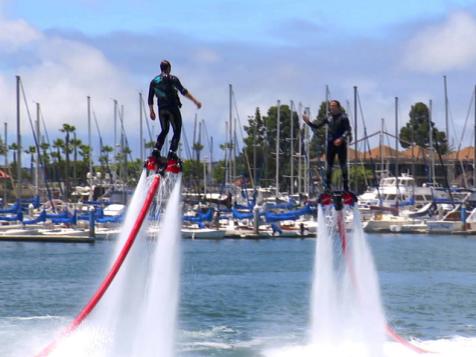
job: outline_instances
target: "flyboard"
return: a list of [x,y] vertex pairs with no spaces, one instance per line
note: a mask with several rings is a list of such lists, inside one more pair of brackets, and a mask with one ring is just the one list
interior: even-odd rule
[[[326,192],[319,195],[318,202],[327,213],[334,208],[335,212],[336,221],[331,223],[336,224],[336,231],[339,237],[342,255],[352,277],[352,283],[356,289],[357,288],[358,278],[353,271],[352,262],[347,252],[349,242],[346,230],[345,221],[345,209],[354,207],[358,200],[354,193],[347,191],[336,191],[332,192]],[[385,328],[385,332],[390,338],[417,353],[431,353],[431,352],[415,345],[398,334],[390,325],[386,324]]]
[[171,175],[175,176],[182,172],[182,164],[181,160],[158,160],[153,157],[149,157],[144,164],[144,168],[147,170],[147,174],[153,176],[150,186],[141,209],[128,235],[125,243],[106,276],[96,291],[81,311],[66,329],[53,341],[42,350],[36,357],[44,357],[49,355],[63,338],[69,335],[76,330],[87,316],[92,312],[107,290],[116,276],[124,262],[140,230],[161,185],[161,180],[165,185],[167,180]]

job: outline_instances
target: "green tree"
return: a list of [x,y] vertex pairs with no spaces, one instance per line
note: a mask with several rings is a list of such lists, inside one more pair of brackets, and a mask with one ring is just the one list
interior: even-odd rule
[[[34,174],[34,162],[36,162],[35,156],[36,152],[36,146],[30,145],[27,150],[24,151],[25,153],[30,155],[30,174],[32,178]],[[37,163],[36,163],[37,165],[39,164]]]
[[82,158],[82,162],[87,165],[89,164],[89,159],[91,152],[91,147],[90,149],[89,145],[83,144],[79,146],[79,154]]
[[109,159],[109,155],[113,152],[113,148],[112,147],[108,145],[104,145],[101,149],[101,154],[99,158],[102,168],[103,171],[106,170],[106,172],[110,173]]
[[[325,136],[326,130],[326,126],[324,125],[318,129],[313,131],[314,134],[311,140],[310,147],[310,156],[315,158],[315,157],[319,158],[325,154],[326,146],[326,140]],[[317,124],[317,123],[322,121],[326,119],[327,115],[327,104],[325,100],[320,105],[318,113],[313,123]]]
[[65,155],[65,177],[66,197],[68,197],[70,192],[70,184],[71,184],[69,171],[70,163],[70,153],[72,153],[72,148],[70,144],[70,137],[71,133],[74,133],[76,129],[75,126],[65,123],[64,123],[62,129],[61,127],[60,132],[64,133],[65,137],[63,151]]
[[7,155],[8,153],[8,149],[3,140],[0,137],[0,155],[3,156]]
[[52,153],[52,155],[56,160],[57,163],[60,164],[62,159],[61,152],[62,151],[64,151],[64,148],[65,144],[63,140],[59,138],[53,141],[53,145],[52,145],[56,152]]
[[[265,178],[267,165],[266,154],[267,146],[266,127],[260,112],[259,108],[256,108],[255,115],[248,118],[248,125],[243,127],[247,135],[247,136],[244,140],[245,145],[243,149],[243,154],[246,154],[247,158],[250,162],[253,174],[257,179],[256,185],[259,185],[261,179]],[[253,171],[256,170],[256,173]]]
[[12,167],[13,165],[16,169],[17,161],[17,157],[18,145],[15,143],[13,143],[9,145],[9,150],[12,150],[13,152],[13,162]]
[[417,101],[411,108],[409,115],[410,119],[400,131],[400,145],[405,148],[411,147],[412,143],[423,148],[430,148],[430,141],[429,130],[431,124],[433,135],[433,146],[440,155],[448,153],[448,146],[445,133],[437,129],[433,121],[430,121],[430,116],[429,109],[426,104]]
[[50,146],[48,143],[44,142],[43,141],[40,145],[41,158],[40,159],[44,164],[45,166],[49,164],[50,162],[50,157],[49,150]]
[[[280,174],[282,178],[280,180],[280,189],[285,190],[290,188],[290,180],[285,177],[290,175],[291,149],[291,113],[289,105],[280,105],[280,142],[279,146],[280,168]],[[267,178],[274,180],[275,172],[276,168],[275,159],[276,136],[277,132],[277,106],[273,106],[268,109],[267,115],[262,118],[266,128],[265,140],[269,154],[274,152],[274,155],[267,155]],[[297,113],[293,110],[293,123],[294,139],[293,144],[295,153],[298,152],[298,142],[299,118]]]
[[76,185],[77,181],[78,163],[78,150],[82,143],[81,139],[77,139],[75,133],[73,133],[74,137],[74,138],[70,140],[70,144],[72,148],[73,154],[73,181]]

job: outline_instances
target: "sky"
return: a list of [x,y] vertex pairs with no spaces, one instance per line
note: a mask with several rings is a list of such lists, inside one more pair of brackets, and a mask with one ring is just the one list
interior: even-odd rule
[[[139,156],[139,92],[147,94],[149,82],[159,71],[159,62],[166,58],[172,62],[172,73],[178,76],[185,87],[204,104],[199,112],[192,103],[184,98],[182,112],[187,137],[192,137],[194,117],[205,120],[208,134],[215,139],[214,158],[221,156],[217,145],[225,141],[225,122],[228,118],[228,85],[233,84],[239,118],[243,124],[258,106],[263,113],[279,99],[283,103],[301,103],[315,114],[325,95],[325,85],[329,86],[332,97],[353,106],[353,87],[358,86],[367,133],[378,131],[383,117],[387,131],[394,131],[395,96],[399,98],[399,125],[407,122],[410,106],[417,101],[433,102],[433,119],[439,129],[444,129],[444,105],[443,76],[447,75],[450,113],[450,142],[456,147],[473,142],[472,120],[464,127],[476,80],[476,1],[446,0],[353,1],[349,0],[320,1],[246,0],[236,1],[220,0],[184,1],[115,0],[26,1],[0,0],[0,121],[8,123],[10,144],[16,139],[15,75],[21,76],[30,109],[33,115],[35,103],[40,103],[50,137],[61,137],[59,130],[63,123],[74,124],[81,139],[87,143],[87,96],[91,97],[92,106],[105,142],[111,145],[113,141],[113,98],[124,106],[124,124],[134,156]],[[32,142],[26,110],[22,102],[22,120],[24,147]],[[97,136],[94,130],[93,147],[98,152]],[[155,133],[159,130],[157,123],[150,122]],[[360,137],[364,124],[359,120]]]

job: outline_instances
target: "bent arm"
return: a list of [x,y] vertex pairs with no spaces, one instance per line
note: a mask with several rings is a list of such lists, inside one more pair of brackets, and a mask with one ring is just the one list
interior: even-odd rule
[[349,119],[347,118],[345,118],[344,123],[344,131],[341,137],[342,140],[350,142],[352,141],[352,131],[350,125]]
[[153,120],[155,120],[155,114],[153,106],[154,102],[154,94],[155,94],[153,85],[153,81],[152,80],[149,87],[148,102],[150,114],[150,118]]
[[153,81],[151,81],[149,87],[148,99],[148,103],[149,107],[153,106],[154,100],[154,93],[155,95]]

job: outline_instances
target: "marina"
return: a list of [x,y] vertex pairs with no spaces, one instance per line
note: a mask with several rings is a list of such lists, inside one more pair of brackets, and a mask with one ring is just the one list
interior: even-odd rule
[[212,0],[173,2],[115,2],[47,0],[41,3],[0,0],[0,110],[3,128],[0,137],[0,357],[412,357],[474,357],[476,348],[476,51],[470,38],[476,38],[476,9],[474,1],[416,2],[297,2],[219,2]]

